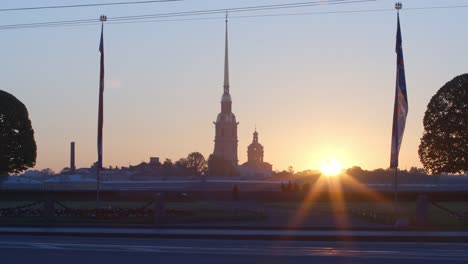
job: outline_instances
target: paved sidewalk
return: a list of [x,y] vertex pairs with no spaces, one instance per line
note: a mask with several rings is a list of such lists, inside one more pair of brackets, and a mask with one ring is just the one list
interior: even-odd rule
[[222,230],[210,229],[174,229],[152,228],[84,228],[62,227],[0,227],[0,235],[17,235],[66,236],[117,237],[149,237],[172,238],[234,239],[271,240],[293,240],[338,241],[352,241],[411,242],[419,241],[424,242],[468,242],[468,232],[442,231],[337,231],[289,230],[240,230],[226,229]]

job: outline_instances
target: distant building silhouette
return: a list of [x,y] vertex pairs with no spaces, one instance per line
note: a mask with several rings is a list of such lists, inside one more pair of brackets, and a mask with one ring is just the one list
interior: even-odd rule
[[243,164],[243,165],[239,167],[240,174],[244,176],[271,176],[272,172],[272,165],[268,163],[263,161],[264,155],[264,150],[263,146],[259,142],[258,137],[259,133],[255,130],[253,134],[253,139],[252,143],[248,147],[247,153],[248,155],[248,161]]
[[213,170],[214,167],[231,167],[224,165],[220,166],[220,163],[228,163],[235,168],[238,164],[238,156],[237,149],[238,147],[237,130],[238,123],[235,116],[232,112],[232,101],[229,89],[230,88],[229,81],[229,72],[228,49],[228,28],[227,21],[226,19],[225,46],[225,54],[224,79],[223,94],[221,100],[221,111],[218,115],[215,124],[215,141],[214,151],[209,160],[209,167],[218,174],[231,174],[234,172],[230,169],[225,170],[221,169],[217,169]]
[[150,163],[150,165],[154,165],[158,166],[161,165],[159,158],[160,157],[150,157],[149,165]]
[[253,139],[252,143],[248,146],[248,163],[253,164],[259,164],[263,163],[263,159],[264,153],[263,147],[258,141],[258,133],[255,129],[255,131],[253,134]]
[[75,142],[71,142],[70,145],[70,173],[73,174],[74,174],[76,170],[75,161]]

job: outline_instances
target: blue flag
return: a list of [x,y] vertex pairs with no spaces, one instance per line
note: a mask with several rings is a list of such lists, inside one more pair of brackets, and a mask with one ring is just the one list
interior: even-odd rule
[[104,44],[103,31],[103,27],[102,25],[101,32],[101,36],[99,50],[101,54],[100,59],[100,74],[99,93],[99,97],[98,120],[98,136],[97,140],[98,158],[98,168],[100,169],[102,168],[103,136],[103,107],[104,85]]
[[402,41],[400,25],[399,14],[398,15],[397,29],[396,44],[397,62],[396,79],[396,86],[394,107],[392,135],[390,168],[397,168],[399,164],[398,160],[399,152],[404,132],[408,110],[408,104],[406,84],[404,65],[402,45]]

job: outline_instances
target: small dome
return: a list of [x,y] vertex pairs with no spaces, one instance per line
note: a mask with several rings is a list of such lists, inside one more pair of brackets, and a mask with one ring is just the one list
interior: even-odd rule
[[263,147],[264,149],[263,145],[257,142],[252,142],[248,147],[248,151],[254,151],[252,152],[258,151],[263,152]]
[[215,122],[228,123],[237,123],[235,115],[232,113],[219,113],[217,117],[217,121]]

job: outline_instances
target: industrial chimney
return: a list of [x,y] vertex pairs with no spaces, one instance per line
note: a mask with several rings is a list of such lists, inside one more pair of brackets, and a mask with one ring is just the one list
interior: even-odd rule
[[75,164],[75,142],[71,142],[70,147],[70,171],[73,175],[74,174],[76,169]]

